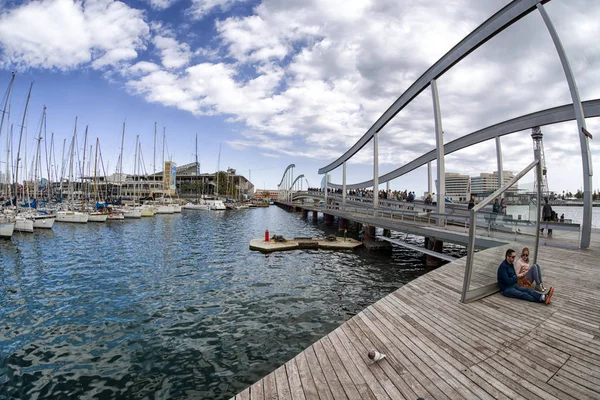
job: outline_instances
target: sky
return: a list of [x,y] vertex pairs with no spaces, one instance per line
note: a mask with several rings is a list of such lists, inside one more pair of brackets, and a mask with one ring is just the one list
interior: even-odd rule
[[[133,173],[136,138],[139,134],[144,172],[160,171],[165,133],[164,158],[182,166],[199,158],[202,173],[233,168],[253,182],[257,189],[276,189],[288,164],[295,164],[294,175],[304,174],[310,186],[321,186],[318,169],[331,163],[351,147],[413,82],[466,35],[509,2],[505,0],[357,0],[199,0],[75,1],[68,0],[20,1],[0,0],[0,94],[6,91],[13,70],[17,73],[8,118],[0,137],[0,170],[6,170],[6,139],[12,123],[14,150],[17,146],[29,85],[34,82],[23,135],[22,154],[33,160],[43,107],[47,106],[45,145],[49,147],[53,132],[56,164],[60,166],[65,142],[67,150],[77,122],[77,158],[83,157],[84,132],[88,126],[87,150],[99,140],[104,169],[113,174],[118,163],[124,122],[123,171]],[[537,10],[493,38],[437,80],[445,142],[507,119],[572,102],[557,52]],[[600,99],[600,2],[591,0],[552,0],[545,5],[568,54],[582,100]],[[379,133],[379,173],[384,174],[435,148],[435,140],[431,89],[426,89]],[[580,146],[575,121],[542,127],[550,190],[574,192],[583,187]],[[494,140],[445,156],[445,170],[474,176],[497,169]],[[529,130],[502,137],[503,169],[518,172],[533,160],[533,151]],[[347,183],[361,182],[373,178],[373,145],[368,143],[347,165]],[[424,193],[428,186],[425,166],[391,182],[390,188]],[[587,118],[587,128],[595,137],[590,142],[594,171],[593,188],[600,188],[600,120]],[[331,173],[334,184],[343,182],[340,167]],[[521,183],[534,180],[527,175]]]

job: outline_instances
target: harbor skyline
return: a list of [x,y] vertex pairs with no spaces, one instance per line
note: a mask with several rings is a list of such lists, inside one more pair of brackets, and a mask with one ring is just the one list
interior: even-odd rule
[[[422,3],[415,7],[403,2],[344,2],[343,8],[332,1],[282,6],[276,1],[169,1],[142,3],[91,1],[82,3],[58,0],[44,2],[0,3],[0,90],[3,94],[13,69],[17,71],[10,119],[18,129],[30,81],[35,80],[27,125],[27,147],[31,152],[43,105],[48,106],[48,134],[55,133],[55,152],[59,159],[63,140],[70,140],[76,115],[80,142],[87,123],[92,143],[98,137],[109,171],[114,171],[120,151],[122,124],[126,122],[123,169],[132,171],[135,137],[139,134],[148,174],[152,172],[154,122],[158,129],[156,162],[160,167],[163,126],[167,136],[166,157],[181,165],[194,161],[194,136],[198,134],[201,172],[215,172],[221,147],[220,170],[232,167],[248,177],[258,189],[275,189],[287,164],[295,163],[297,174],[304,174],[313,188],[321,185],[317,170],[349,148],[417,77],[468,33],[509,1]],[[485,126],[529,112],[569,103],[569,91],[555,50],[540,16],[535,11],[490,41],[438,81],[445,142]],[[589,39],[600,35],[596,22],[600,9],[594,2],[552,0],[545,5],[558,31],[575,73],[582,100],[600,98],[600,85],[595,78],[600,67],[600,48]],[[383,174],[435,147],[431,94],[426,90],[380,134],[379,173]],[[542,128],[550,190],[576,192],[581,186],[581,163],[575,121]],[[446,170],[470,175],[495,170],[494,143],[489,142],[446,156]],[[518,171],[534,158],[529,131],[503,137],[504,169]],[[355,183],[372,177],[372,146],[366,146],[348,166],[348,175]],[[392,189],[426,192],[427,170],[421,168],[391,183]],[[5,135],[10,127],[5,124],[0,141],[0,160],[5,161]],[[589,132],[598,134],[600,123],[595,119],[587,119]],[[590,141],[593,165],[600,167],[594,156],[599,147]],[[341,171],[334,171],[332,182],[341,182]],[[600,187],[600,178],[594,177],[594,188]]]

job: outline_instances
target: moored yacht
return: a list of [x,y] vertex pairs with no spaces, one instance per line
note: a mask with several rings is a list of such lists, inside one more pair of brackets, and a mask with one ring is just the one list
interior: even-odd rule
[[15,220],[14,216],[2,214],[0,214],[0,238],[5,238],[10,239],[12,236],[14,231],[15,225]]

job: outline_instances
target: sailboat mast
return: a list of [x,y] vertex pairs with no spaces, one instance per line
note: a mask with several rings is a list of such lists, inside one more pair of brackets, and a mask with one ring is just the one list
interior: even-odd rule
[[154,128],[154,144],[153,167],[153,175],[157,174],[156,173],[156,142],[157,128],[157,124],[155,121]]
[[71,143],[69,160],[68,187],[69,194],[71,205],[71,209],[74,210],[74,206],[73,189],[72,185],[73,175],[73,162],[75,142],[76,135],[77,129],[77,116],[75,120],[74,132]]
[[197,150],[198,142],[198,136],[196,133],[195,144],[195,153],[196,173],[196,201],[198,201],[198,186],[197,188],[198,183],[197,183],[199,176],[198,156],[198,148]]
[[219,175],[220,165],[221,147],[221,143],[219,146],[218,162],[217,171],[217,178],[216,193],[216,197],[218,197],[219,183]]
[[136,175],[138,160],[138,153],[139,139],[139,135],[137,135],[136,138],[136,142],[134,155],[134,159],[133,184],[133,200],[134,206],[136,203]]
[[121,198],[122,194],[122,184],[123,168],[122,163],[123,165],[123,150],[124,144],[125,126],[125,122],[123,122],[122,135],[121,147],[119,161],[119,199]]
[[37,174],[38,170],[38,162],[40,147],[42,136],[42,128],[43,128],[46,111],[46,106],[44,106],[43,109],[42,119],[40,125],[40,129],[39,134],[37,138],[37,142],[36,153],[34,163],[34,175],[33,179],[34,183],[34,199],[38,198],[37,197],[38,178]]
[[82,211],[85,212],[86,210],[86,194],[85,177],[84,179],[85,171],[85,163],[86,155],[87,141],[88,129],[88,125],[86,125],[85,136],[84,134],[83,156],[81,172],[82,194]]
[[165,166],[165,151],[166,133],[166,129],[167,128],[163,127],[163,137],[162,154],[162,158],[163,178],[163,200],[165,197],[165,189],[166,191],[165,184],[165,179],[166,175]]
[[[16,196],[17,194],[18,176],[20,156],[20,152],[22,137],[23,132],[25,124],[29,102],[33,85],[34,82],[31,82],[27,98],[21,126],[20,133],[19,143],[18,147],[16,163],[15,178],[15,186],[14,190]],[[17,206],[18,208],[18,202],[16,202]]]
[[95,202],[98,202],[98,198],[97,181],[97,166],[98,152],[99,142],[99,138],[97,138],[96,145],[95,155],[94,168],[94,196]]
[[[15,78],[15,72],[12,72],[11,80],[8,87],[5,100],[4,106],[2,110],[2,115],[0,119],[0,137],[2,136],[2,132],[5,116],[5,115],[9,115],[9,111],[7,111],[7,107],[10,108],[9,103],[11,96],[12,88]],[[5,179],[5,186],[8,192],[9,182],[8,178],[9,152],[8,140],[9,136],[8,129],[7,130],[7,156],[6,161],[7,169],[6,167],[7,173]],[[8,118],[7,120],[7,126],[8,124]],[[0,185],[1,186],[2,181]]]

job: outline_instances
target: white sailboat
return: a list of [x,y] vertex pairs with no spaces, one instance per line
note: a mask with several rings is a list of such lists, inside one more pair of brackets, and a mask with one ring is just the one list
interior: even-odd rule
[[26,218],[22,215],[19,215],[19,203],[17,194],[19,171],[20,155],[23,131],[25,126],[28,107],[31,95],[33,85],[33,81],[30,86],[25,106],[20,132],[19,142],[17,150],[16,164],[15,173],[15,189],[14,189],[16,201],[15,208],[7,211],[14,213],[15,223],[14,230],[21,232],[25,232],[32,233],[34,229],[33,226],[33,221]]
[[[31,208],[32,201],[29,202],[30,207],[21,211],[22,215],[33,222],[33,229],[52,229],[56,218],[56,215],[52,213],[40,212],[35,208]],[[33,180],[34,184],[34,194],[33,196],[37,208],[37,200],[38,178],[37,174],[38,170],[38,162],[40,154],[40,148],[42,128],[45,124],[46,112],[46,107],[44,106],[40,125],[40,129],[37,140],[36,153],[34,163],[34,176]]]
[[69,190],[69,195],[71,204],[70,208],[58,210],[56,213],[56,221],[60,222],[77,223],[87,223],[90,216],[86,213],[79,212],[74,210],[73,197],[73,189],[72,185],[73,173],[73,160],[75,143],[77,120],[76,116],[74,134],[72,139],[69,166],[68,186]]
[[[15,226],[15,221],[14,216],[0,213],[0,238],[10,239],[13,234]],[[7,114],[6,110],[9,102],[11,91],[14,81],[15,77],[15,73],[13,71],[11,78],[6,94],[5,102],[4,107],[1,113],[0,122],[0,136],[1,138],[5,115]],[[6,148],[7,152],[6,169],[6,177],[7,181],[5,186],[8,192],[9,188],[8,177],[9,154],[8,156],[10,146],[8,145],[9,141],[9,136],[7,132],[7,144]],[[10,194],[6,197],[10,198]]]

